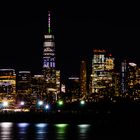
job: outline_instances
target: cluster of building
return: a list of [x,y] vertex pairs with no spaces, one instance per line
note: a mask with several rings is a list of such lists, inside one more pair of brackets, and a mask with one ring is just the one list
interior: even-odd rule
[[114,68],[115,65],[113,56],[104,49],[93,49],[92,69],[91,74],[87,74],[87,65],[86,61],[81,61],[81,66],[79,70],[79,76],[72,76],[68,78],[66,83],[61,83],[60,79],[61,75],[60,70],[56,70],[56,60],[54,36],[51,31],[50,20],[50,12],[48,12],[48,33],[44,35],[43,56],[43,62],[42,71],[40,75],[32,75],[30,71],[21,71],[15,72],[15,69],[0,69],[0,103],[7,99],[13,106],[23,100],[26,101],[29,106],[35,105],[38,100],[42,100],[48,102],[54,102],[60,99],[62,99],[67,102],[71,102],[79,100],[98,101],[99,99],[106,98],[112,99],[114,97],[122,97],[127,98],[127,97],[131,98],[135,100],[139,99],[140,86],[140,68],[135,63],[124,60],[121,64],[121,70],[117,73]]

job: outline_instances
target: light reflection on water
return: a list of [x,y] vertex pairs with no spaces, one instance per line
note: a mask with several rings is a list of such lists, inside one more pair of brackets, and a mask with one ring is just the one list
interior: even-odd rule
[[0,131],[1,131],[0,135],[0,139],[3,140],[9,140],[13,138],[11,134],[12,133],[12,129],[13,123],[9,122],[4,122],[0,123]]
[[17,139],[22,140],[34,139],[49,140],[47,139],[51,140],[54,139],[58,140],[75,139],[89,139],[89,131],[91,128],[89,124],[78,124],[80,125],[72,124],[61,124],[63,123],[56,124],[38,123],[19,123],[5,122],[1,122],[0,125],[0,140],[13,140]]
[[17,124],[18,128],[18,131],[19,129],[18,134],[18,138],[22,140],[23,138],[23,140],[26,139],[27,135],[27,130],[30,124],[28,123],[19,123]]
[[44,139],[45,140],[47,137],[48,130],[47,129],[48,124],[44,123],[37,123],[36,125],[35,123],[36,131],[36,137],[35,135],[36,139]]
[[78,137],[81,139],[88,139],[89,138],[89,134],[90,126],[89,124],[79,124],[78,127],[79,131],[78,129],[79,135]]
[[56,128],[56,139],[61,140],[65,140],[67,135],[66,136],[67,132],[68,124],[56,124],[54,125]]

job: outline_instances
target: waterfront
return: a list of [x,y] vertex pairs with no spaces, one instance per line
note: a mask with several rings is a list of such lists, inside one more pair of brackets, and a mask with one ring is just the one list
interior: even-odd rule
[[46,140],[55,140],[53,139],[60,140],[72,140],[70,139],[77,140],[89,140],[102,138],[103,139],[120,139],[124,137],[125,135],[125,138],[130,136],[134,136],[133,137],[134,140],[135,136],[138,136],[138,129],[132,127],[128,127],[128,125],[125,125],[125,127],[119,123],[117,128],[114,124],[111,128],[110,125],[111,124],[100,123],[99,125],[99,122],[93,124],[89,124],[81,123],[77,124],[59,123],[32,123],[22,122],[18,123],[8,122],[1,122],[0,125],[0,139],[3,140],[16,140],[14,139],[21,140],[39,139]]
[[72,111],[50,112],[6,112],[0,113],[0,140],[9,139],[24,139],[22,140],[29,139],[40,139],[44,140],[48,139],[51,140],[56,139],[63,140],[67,140],[76,139],[74,140],[82,139],[89,140],[102,138],[103,139],[122,139],[122,136],[128,137],[132,135],[134,140],[137,136],[139,137],[138,133],[140,124],[139,117],[140,119],[140,110],[139,103],[125,103],[121,104],[102,104],[94,106],[92,111],[87,109],[82,111]]
[[[0,128],[1,132],[0,135],[0,139],[4,140],[5,139],[45,139],[43,140],[50,139],[61,139],[61,140],[74,138],[75,139],[86,139],[84,138],[88,139],[89,137],[89,129],[91,125],[87,124],[72,125],[66,124],[56,124],[38,123],[17,123],[7,122],[4,122],[0,123]],[[76,131],[73,131],[74,130]]]

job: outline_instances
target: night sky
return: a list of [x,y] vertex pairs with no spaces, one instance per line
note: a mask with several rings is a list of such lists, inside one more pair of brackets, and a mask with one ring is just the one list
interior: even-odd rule
[[95,3],[90,3],[76,2],[72,1],[47,2],[43,1],[38,3],[37,2],[27,3],[28,2],[20,3],[5,3],[0,5],[0,63],[0,68],[14,68],[17,70],[31,70],[33,74],[37,74],[41,73],[42,66],[43,36],[47,30],[47,11],[50,9],[52,12],[52,22],[53,34],[55,35],[56,51],[56,56],[57,68],[61,70],[63,78],[65,76],[79,73],[80,61],[84,60],[88,61],[88,68],[91,64],[92,54],[92,49],[95,48],[107,49],[108,51],[112,53],[115,58],[116,66],[119,66],[121,61],[125,58],[129,58],[130,60],[140,64],[139,45],[140,47],[140,11],[137,3],[115,3],[101,3],[103,2]]

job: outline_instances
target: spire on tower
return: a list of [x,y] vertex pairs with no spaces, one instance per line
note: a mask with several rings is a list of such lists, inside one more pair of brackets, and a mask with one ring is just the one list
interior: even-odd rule
[[50,11],[48,11],[48,31],[49,35],[51,31],[50,22]]

